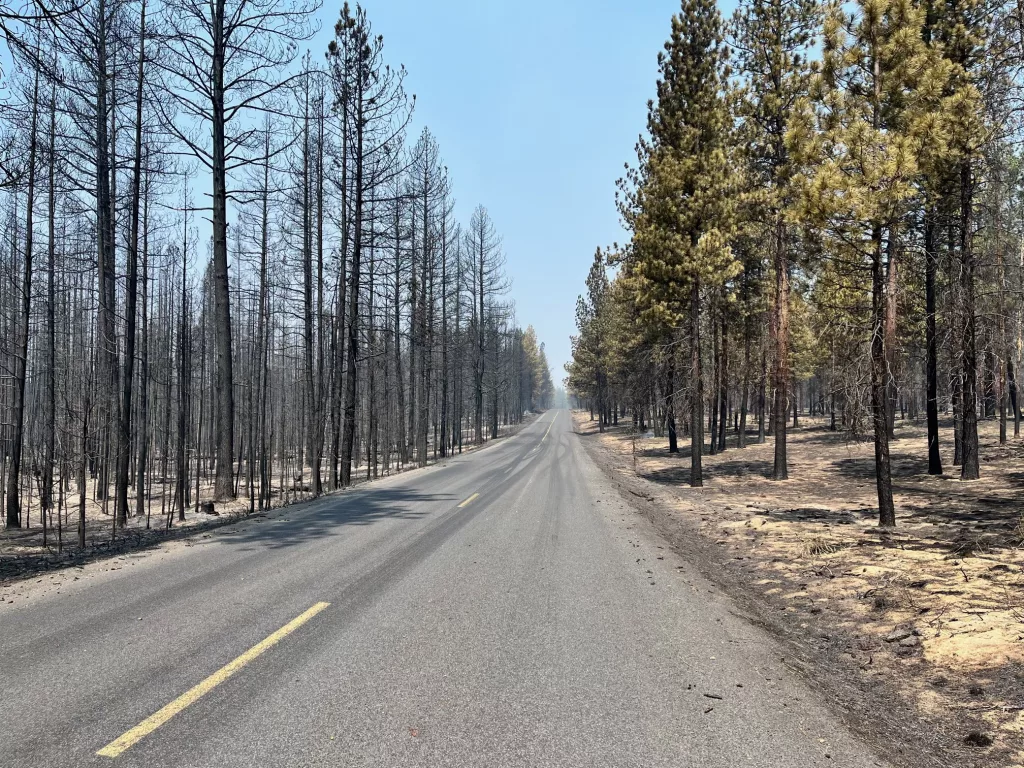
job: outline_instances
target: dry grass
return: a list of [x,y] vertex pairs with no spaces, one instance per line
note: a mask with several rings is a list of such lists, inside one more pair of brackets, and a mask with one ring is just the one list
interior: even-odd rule
[[[942,431],[944,476],[928,476],[923,424],[899,424],[892,450],[897,529],[887,533],[877,528],[872,444],[852,442],[807,419],[789,438],[790,480],[781,483],[768,480],[773,458],[773,441],[739,450],[732,434],[726,452],[704,458],[705,489],[688,488],[689,453],[669,455],[665,439],[631,435],[625,426],[596,437],[624,474],[635,473],[665,490],[678,514],[687,516],[744,572],[746,579],[767,600],[776,601],[797,620],[825,622],[851,640],[848,652],[866,677],[901,675],[900,687],[924,715],[946,709],[965,708],[981,719],[1001,752],[1024,764],[1024,537],[1020,498],[1024,485],[1024,444],[1018,439],[998,446],[995,422],[981,422],[982,481],[963,483],[952,465],[950,424]],[[574,414],[579,432],[596,432],[585,412]],[[895,629],[905,627],[917,633],[903,642],[889,639]]]

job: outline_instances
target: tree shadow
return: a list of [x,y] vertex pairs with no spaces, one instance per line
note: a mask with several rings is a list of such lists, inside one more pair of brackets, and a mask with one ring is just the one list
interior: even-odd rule
[[279,549],[288,548],[341,534],[347,527],[371,525],[381,520],[416,520],[427,516],[429,510],[417,510],[415,506],[431,502],[459,500],[453,495],[423,492],[407,488],[365,488],[297,503],[274,511],[268,516],[241,518],[239,528],[222,531],[219,536],[225,543],[256,548]]
[[[832,464],[841,476],[854,480],[875,482],[875,465],[873,457],[848,457],[833,461]],[[928,473],[928,462],[926,457],[910,456],[903,454],[898,454],[891,457],[891,475],[895,479],[930,477]]]
[[849,525],[868,522],[878,515],[874,509],[857,508],[853,509],[833,509],[822,507],[798,507],[796,508],[774,509],[765,511],[762,515],[774,520],[802,523],[818,523],[838,525]]
[[50,552],[38,554],[13,555],[0,558],[0,580],[19,580],[46,571],[71,565],[80,566],[92,561],[151,550],[169,541],[210,538],[216,528],[217,541],[249,550],[288,548],[340,533],[349,527],[370,525],[381,519],[418,519],[427,515],[427,511],[414,511],[413,506],[424,502],[456,500],[455,496],[398,488],[375,488],[368,486],[291,504],[249,516],[225,516],[187,527],[140,529],[119,532],[118,539],[91,542],[84,551],[70,546],[62,553]]

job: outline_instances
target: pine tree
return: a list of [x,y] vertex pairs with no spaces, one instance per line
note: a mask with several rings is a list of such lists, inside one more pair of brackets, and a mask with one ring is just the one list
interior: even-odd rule
[[957,213],[959,234],[957,274],[960,324],[956,334],[960,343],[962,367],[961,376],[962,449],[961,480],[975,480],[980,476],[977,412],[977,385],[978,373],[975,281],[978,269],[978,259],[975,246],[975,198],[980,172],[980,161],[990,133],[984,119],[984,108],[978,86],[985,74],[986,36],[989,9],[982,0],[947,0],[936,7],[936,35],[939,43],[934,50],[942,53],[949,70],[947,85],[950,95],[945,101],[949,167],[955,168],[957,195]]
[[925,143],[943,135],[943,126],[934,105],[946,82],[948,70],[922,40],[923,11],[908,0],[859,0],[855,11],[848,15],[839,3],[830,7],[825,19],[822,70],[813,87],[814,106],[804,99],[787,138],[788,147],[805,169],[796,180],[802,190],[801,203],[793,213],[825,227],[837,258],[863,262],[870,271],[871,312],[870,317],[871,410],[875,442],[875,464],[880,526],[895,526],[889,451],[889,425],[887,401],[891,371],[885,320],[893,285],[890,280],[904,220],[915,199],[920,160]]
[[[683,0],[681,11],[672,18],[672,34],[658,60],[660,74],[656,100],[648,103],[648,139],[638,142],[639,171],[634,175],[636,186],[623,202],[623,213],[634,237],[624,259],[624,279],[644,322],[674,329],[688,316],[690,354],[691,486],[703,485],[702,471],[704,386],[701,359],[701,317],[703,296],[737,274],[739,267],[728,244],[733,227],[732,177],[726,149],[731,117],[723,91],[727,73],[722,19],[712,0]],[[667,390],[670,396],[674,385],[670,374]]]
[[769,247],[774,283],[771,326],[774,354],[773,386],[774,390],[773,425],[775,448],[772,480],[788,479],[786,440],[787,393],[791,380],[789,369],[789,327],[790,261],[789,250],[792,246],[786,212],[792,205],[793,190],[791,180],[794,169],[785,142],[790,116],[798,99],[807,95],[810,78],[807,49],[812,45],[818,18],[817,0],[748,0],[736,11],[732,26],[732,44],[736,52],[737,66],[744,78],[743,94],[738,103],[738,115],[741,120],[740,141],[753,192],[759,205],[753,209],[764,229],[763,236]]
[[592,410],[597,410],[599,431],[604,432],[609,422],[610,399],[608,389],[608,336],[609,315],[610,307],[609,282],[606,274],[604,253],[598,248],[586,280],[586,295],[578,297],[576,311],[576,324],[581,333],[572,339],[573,353],[573,364],[568,370],[574,391],[588,399]]

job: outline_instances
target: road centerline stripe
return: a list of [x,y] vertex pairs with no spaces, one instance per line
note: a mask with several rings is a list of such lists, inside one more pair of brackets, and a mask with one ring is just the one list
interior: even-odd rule
[[474,493],[469,497],[459,504],[457,506],[458,508],[462,508],[467,506],[477,498],[479,497],[479,493]]
[[556,413],[552,419],[543,437],[541,443],[545,442],[553,424],[554,424],[558,414]]
[[113,758],[118,756],[192,704],[311,619],[331,604],[326,602],[318,602],[306,611],[218,670],[204,680],[98,751],[97,755]]

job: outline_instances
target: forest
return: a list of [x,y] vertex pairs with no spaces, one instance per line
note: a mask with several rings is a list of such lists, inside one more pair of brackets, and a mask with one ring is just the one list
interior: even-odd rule
[[[658,61],[659,78],[633,162],[619,181],[616,199],[628,242],[597,251],[578,304],[572,361],[567,366],[569,391],[604,429],[628,417],[637,431],[652,430],[676,454],[682,439],[690,440],[690,486],[703,486],[702,456],[774,440],[773,480],[788,479],[787,431],[808,415],[851,440],[873,442],[879,526],[896,525],[890,443],[905,425],[923,419],[928,427],[919,447],[930,475],[952,474],[966,481],[985,477],[979,449],[979,420],[998,420],[998,443],[1020,438],[1021,410],[1017,380],[1024,343],[1024,180],[1020,145],[1024,24],[1018,5],[997,0],[856,0],[846,3],[805,0],[743,0],[728,21],[711,0],[684,0]],[[943,466],[940,438],[953,441],[952,466]],[[953,434],[939,431],[951,419]]]
[[456,221],[454,188],[437,140],[427,128],[411,136],[415,97],[405,89],[406,70],[388,55],[364,8],[343,5],[328,50],[303,50],[317,29],[318,0],[59,0],[1,9],[3,39],[0,128],[0,281],[0,456],[6,529],[42,528],[43,544],[86,546],[86,529],[96,521],[111,538],[130,522],[167,529],[194,509],[215,512],[224,501],[248,513],[416,466],[498,437],[550,403],[553,391],[543,344],[516,317],[501,239],[485,207],[479,205],[465,222]]

